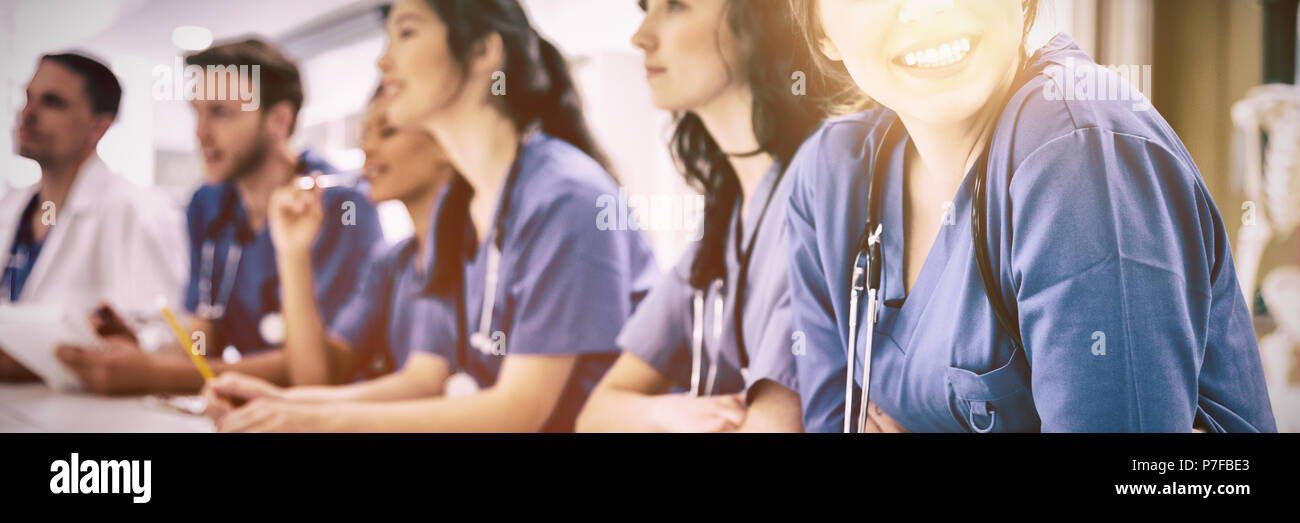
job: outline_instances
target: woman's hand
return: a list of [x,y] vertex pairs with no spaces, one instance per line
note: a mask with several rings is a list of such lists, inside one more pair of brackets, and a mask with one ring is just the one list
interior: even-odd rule
[[649,414],[658,426],[669,432],[698,433],[721,432],[736,430],[743,422],[747,411],[742,394],[735,394],[719,396],[695,397],[683,394],[669,394],[655,399],[654,406]]
[[321,189],[317,187],[311,190],[302,190],[292,185],[276,189],[271,196],[268,212],[270,234],[276,250],[280,252],[308,252],[315,240],[324,220],[324,215]]
[[301,403],[265,398],[257,398],[241,407],[236,408],[217,421],[216,425],[219,432],[323,432],[325,417],[323,411],[325,406],[317,404]]
[[260,378],[236,372],[226,372],[204,385],[201,394],[207,401],[205,414],[219,424],[223,418],[237,407],[258,399],[270,399],[279,400],[287,398],[287,390]]

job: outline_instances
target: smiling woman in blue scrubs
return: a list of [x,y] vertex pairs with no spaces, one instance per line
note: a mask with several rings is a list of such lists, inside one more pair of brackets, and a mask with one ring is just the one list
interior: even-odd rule
[[671,146],[687,180],[704,193],[706,204],[702,239],[689,247],[672,271],[660,280],[617,338],[624,354],[597,387],[579,419],[578,430],[643,432],[802,431],[792,351],[784,214],[790,186],[782,171],[800,144],[826,116],[823,93],[843,90],[815,82],[804,96],[792,93],[790,80],[794,72],[812,69],[812,54],[798,41],[785,3],[754,5],[740,0],[641,1],[646,18],[631,41],[644,51],[648,79],[656,106],[680,114]]
[[[1100,100],[1066,97],[1062,83],[1082,78],[1113,80],[1114,72],[1098,66],[1065,35],[1028,56],[1023,45],[1038,2],[1015,0],[877,1],[793,0],[812,47],[844,65],[861,89],[883,107],[831,122],[811,138],[795,159],[788,224],[792,247],[791,283],[795,330],[807,334],[808,355],[796,358],[806,428],[813,431],[840,431],[847,410],[857,417],[863,402],[857,390],[846,403],[846,371],[856,369],[851,382],[862,385],[862,369],[870,369],[867,431],[1275,431],[1250,316],[1236,278],[1223,222],[1187,150],[1160,115],[1132,94]],[[869,296],[850,304],[854,262],[870,217],[883,253],[878,316],[871,318]],[[975,256],[971,217],[986,221],[991,284],[988,298]],[[985,172],[986,205],[972,209],[977,182]],[[867,191],[874,177],[879,200],[869,218]],[[995,318],[993,302],[1008,312],[1005,327]]]
[[[569,431],[588,393],[617,356],[616,334],[658,275],[650,248],[638,231],[605,231],[597,227],[598,197],[618,192],[586,128],[563,56],[533,30],[516,0],[403,0],[394,5],[388,20],[389,47],[380,61],[390,121],[399,128],[415,127],[433,133],[474,193],[468,211],[477,230],[466,236],[463,290],[454,317],[434,312],[427,320],[456,326],[455,342],[428,349],[445,362],[447,373],[427,384],[439,393],[459,382],[478,389],[463,394],[391,401],[314,403],[248,395],[253,401],[222,416],[217,425],[223,431]],[[212,386],[214,395],[236,395],[221,379]]]

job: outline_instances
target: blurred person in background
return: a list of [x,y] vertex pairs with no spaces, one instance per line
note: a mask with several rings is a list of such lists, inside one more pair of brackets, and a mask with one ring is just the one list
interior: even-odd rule
[[[288,260],[282,273],[287,331],[286,351],[288,359],[305,358],[314,365],[331,365],[320,372],[346,372],[353,367],[366,365],[396,368],[397,372],[350,386],[310,386],[283,388],[235,373],[225,373],[205,390],[209,415],[219,422],[232,407],[216,390],[231,398],[260,397],[302,402],[375,401],[440,395],[448,366],[438,351],[456,344],[457,329],[451,323],[434,321],[454,317],[460,285],[461,243],[467,238],[470,187],[454,170],[445,152],[426,130],[414,127],[398,129],[387,122],[385,101],[373,100],[364,120],[361,145],[366,156],[364,172],[373,201],[398,200],[406,207],[415,229],[414,236],[392,247],[377,247],[362,282],[334,321],[327,325],[301,285],[291,283],[313,279],[306,254],[321,225],[320,191],[303,191],[296,188],[279,189],[273,199],[270,217],[277,249]],[[304,295],[299,299],[289,297],[295,293]]]
[[[78,53],[45,54],[26,89],[27,102],[18,117],[17,155],[36,161],[42,172],[38,184],[9,192],[0,202],[0,255],[6,260],[0,282],[0,300],[11,304],[58,306],[75,317],[89,316],[103,334],[115,332],[94,310],[103,303],[132,317],[156,314],[156,302],[180,295],[185,273],[184,229],[180,212],[165,200],[109,171],[96,154],[96,147],[117,116],[123,91],[117,78],[104,64]],[[37,378],[0,349],[0,381],[25,381]],[[113,336],[110,345],[130,344],[130,339]]]
[[[243,358],[233,363],[214,359],[211,364],[216,372],[234,368],[282,384],[321,384],[349,378],[314,372],[320,362],[288,359],[280,348],[286,339],[277,265],[290,261],[277,253],[267,219],[272,193],[301,176],[333,170],[310,152],[297,155],[291,151],[290,142],[303,101],[303,88],[297,66],[273,47],[255,38],[216,45],[186,58],[187,65],[204,67],[204,75],[191,102],[196,114],[196,133],[208,182],[195,193],[188,207],[190,268],[184,302],[191,332],[201,333],[202,350],[209,358],[222,355],[224,347],[233,346]],[[322,229],[309,251],[315,279],[309,283],[323,319],[332,320],[355,288],[371,248],[383,240],[376,208],[356,189],[333,186],[322,191]],[[204,380],[176,343],[167,350],[147,354],[132,346],[119,346],[103,353],[76,347],[60,348],[59,357],[80,376],[89,390],[104,394],[158,393],[198,393]],[[251,90],[258,89],[259,105],[251,111],[236,94]]]

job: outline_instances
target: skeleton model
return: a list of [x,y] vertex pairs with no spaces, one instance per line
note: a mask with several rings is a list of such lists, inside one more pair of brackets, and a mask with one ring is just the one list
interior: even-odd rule
[[[1261,256],[1271,241],[1288,239],[1300,224],[1300,87],[1282,84],[1261,86],[1251,91],[1246,99],[1233,106],[1232,116],[1237,132],[1234,185],[1250,199],[1243,206],[1242,225],[1238,237],[1235,255],[1239,280],[1248,303],[1252,303]],[[1300,432],[1300,266],[1289,265],[1275,269],[1263,278],[1261,293],[1268,309],[1277,324],[1276,330],[1260,340],[1260,348],[1267,378],[1271,402],[1280,431]]]

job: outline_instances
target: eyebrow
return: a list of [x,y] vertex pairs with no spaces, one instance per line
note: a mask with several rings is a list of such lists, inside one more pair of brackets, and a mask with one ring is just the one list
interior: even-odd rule
[[397,14],[391,21],[391,25],[396,25],[405,21],[417,21],[421,18],[416,13],[405,12]]

